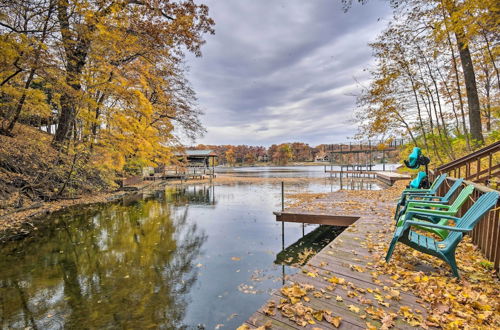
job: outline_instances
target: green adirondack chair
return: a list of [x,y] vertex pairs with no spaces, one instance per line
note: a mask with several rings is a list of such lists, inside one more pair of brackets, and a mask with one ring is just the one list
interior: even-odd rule
[[[500,193],[492,191],[482,195],[468,210],[461,218],[447,215],[439,215],[438,218],[446,218],[455,221],[456,226],[448,226],[422,221],[418,221],[410,220],[415,216],[416,212],[407,212],[405,216],[405,220],[402,226],[397,227],[385,258],[386,262],[389,262],[396,245],[399,242],[409,246],[416,250],[439,258],[449,264],[455,277],[460,278],[456,264],[455,253],[456,248],[463,238],[464,233],[471,231],[482,217],[492,208],[496,205]],[[450,231],[447,237],[443,240],[439,241],[411,230],[414,226],[443,229]]]
[[393,219],[397,219],[400,212],[400,208],[405,205],[406,199],[411,196],[413,197],[421,195],[436,195],[438,189],[444,182],[447,176],[446,173],[438,176],[434,181],[429,189],[418,189],[408,188],[403,191],[401,196],[398,201],[396,211]]
[[457,179],[444,196],[438,196],[431,194],[425,194],[413,196],[411,196],[406,199],[406,203],[410,202],[415,201],[419,202],[424,201],[428,203],[449,203],[450,199],[455,192],[459,189],[462,184],[464,180],[465,179],[459,178],[461,179]]
[[[438,217],[441,215],[448,215],[452,216],[456,215],[469,196],[471,195],[474,190],[474,185],[469,185],[463,189],[451,205],[426,203],[424,202],[411,202],[407,204],[406,213],[411,212],[415,212],[415,218],[410,220],[424,220],[439,224],[440,225],[448,225],[449,219]],[[435,233],[443,239],[447,237],[449,232],[446,230],[427,227],[421,227],[420,229]],[[405,219],[404,213],[399,219],[397,225],[399,227],[404,223]],[[433,207],[435,209],[430,209],[429,207]]]
[[436,204],[448,204],[450,201],[450,199],[463,183],[464,179],[457,179],[444,196],[426,195],[420,195],[408,197],[405,202],[405,205],[401,205],[399,212],[395,218],[398,219],[406,212],[407,204],[413,202],[422,202]]

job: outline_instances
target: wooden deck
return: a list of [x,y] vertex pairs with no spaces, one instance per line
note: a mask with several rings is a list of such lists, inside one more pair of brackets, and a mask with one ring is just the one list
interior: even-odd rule
[[[414,311],[419,310],[425,318],[425,310],[417,301],[418,297],[401,289],[400,300],[384,300],[391,305],[387,307],[377,302],[377,291],[382,296],[386,296],[390,280],[387,276],[372,276],[371,271],[374,262],[378,260],[373,253],[371,245],[389,241],[392,236],[392,217],[393,201],[380,201],[375,191],[374,198],[365,209],[357,209],[349,215],[343,210],[334,207],[328,210],[329,214],[359,218],[327,246],[313,257],[309,261],[299,272],[289,278],[291,283],[309,284],[314,286],[314,290],[307,292],[308,301],[301,299],[303,304],[316,310],[326,310],[331,311],[333,316],[339,316],[343,319],[339,328],[346,329],[367,328],[367,322],[379,328],[382,323],[365,312],[368,306],[366,302],[361,303],[360,296],[364,299],[370,299],[375,309],[382,308],[385,313],[397,313],[401,306],[407,306]],[[264,311],[268,302],[245,322],[249,329],[271,324],[273,329],[335,329],[334,325],[328,323],[324,320],[303,327],[282,315],[280,310],[276,310],[275,315],[267,315]],[[353,196],[343,192],[338,192],[329,196],[329,200],[338,204],[347,203],[353,200]],[[332,284],[325,280],[333,276],[344,279],[348,283],[352,283],[352,287],[337,285],[332,292],[327,288]],[[407,329],[414,328],[397,317],[394,328],[401,329]],[[283,296],[279,290],[272,293],[269,301],[274,301],[278,306]],[[317,297],[311,293],[315,290],[326,293],[321,297]],[[367,291],[357,296],[352,295],[358,289]],[[290,213],[300,213],[300,210],[284,210]],[[317,274],[316,277],[307,276],[308,272]],[[359,313],[354,312],[359,308]],[[360,317],[364,314],[365,318]]]

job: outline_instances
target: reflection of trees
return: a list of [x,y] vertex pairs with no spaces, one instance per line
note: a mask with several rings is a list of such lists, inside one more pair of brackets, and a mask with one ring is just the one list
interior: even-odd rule
[[180,213],[173,214],[170,206],[165,201],[145,200],[126,206],[116,204],[91,208],[78,215],[67,215],[59,218],[60,224],[27,241],[8,244],[0,252],[4,257],[0,259],[0,324],[1,328],[37,326],[42,328],[62,326],[72,328],[94,328],[122,326],[129,328],[163,327],[174,328],[182,324],[188,301],[188,294],[197,277],[192,261],[198,256],[207,236],[195,225],[187,220],[187,209]]
[[188,186],[183,186],[168,188],[166,191],[166,196],[169,201],[175,205],[184,205],[188,204],[201,205],[215,205],[216,203],[214,195],[214,186],[196,185],[186,185]]

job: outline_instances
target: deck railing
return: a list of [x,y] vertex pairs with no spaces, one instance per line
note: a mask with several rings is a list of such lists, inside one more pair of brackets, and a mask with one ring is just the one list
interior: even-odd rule
[[498,181],[492,179],[500,177],[500,140],[487,146],[468,155],[438,167],[435,171],[437,174],[446,173],[455,178],[462,178],[478,183],[482,183],[487,186],[498,187]]
[[[477,246],[486,258],[493,263],[493,266],[499,276],[500,272],[500,200],[495,207],[487,213],[484,217],[475,227],[473,231],[469,233],[472,239],[473,244]],[[480,196],[485,193],[494,190],[483,185],[473,182],[465,180],[462,185],[465,186],[471,184],[475,187],[474,191],[462,207],[460,214],[462,216]],[[439,195],[443,196],[449,189],[457,179],[452,177],[448,177],[444,184],[440,188]],[[458,190],[452,198],[455,198],[459,192]]]

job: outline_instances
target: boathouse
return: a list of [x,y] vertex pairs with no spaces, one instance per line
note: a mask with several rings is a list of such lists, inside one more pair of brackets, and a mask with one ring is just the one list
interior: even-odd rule
[[217,158],[217,154],[211,150],[185,150],[184,153],[177,154],[180,160],[184,161],[187,167],[197,167],[210,168],[215,166],[215,159]]

